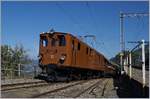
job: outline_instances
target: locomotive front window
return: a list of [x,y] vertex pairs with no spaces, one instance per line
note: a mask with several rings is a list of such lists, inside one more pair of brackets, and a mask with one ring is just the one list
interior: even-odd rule
[[44,47],[48,46],[48,41],[45,37],[42,41],[42,43],[43,47]]
[[51,44],[53,46],[57,45],[56,44],[56,40],[53,38],[52,37]]
[[66,40],[64,35],[60,35],[58,36],[59,40],[59,46],[65,46],[66,44]]

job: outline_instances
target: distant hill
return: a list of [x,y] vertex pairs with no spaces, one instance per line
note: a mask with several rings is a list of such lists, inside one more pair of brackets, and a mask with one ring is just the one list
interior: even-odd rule
[[[142,54],[141,50],[143,49],[139,48],[135,50],[132,54],[132,63],[133,67],[141,69],[142,67],[142,60],[141,62],[142,58]],[[147,45],[149,44],[145,45],[145,61],[146,69],[149,69],[149,45]],[[119,65],[120,63],[120,59],[119,52],[116,56],[111,58],[110,61],[114,62]],[[128,54],[129,52],[128,51],[124,52]]]

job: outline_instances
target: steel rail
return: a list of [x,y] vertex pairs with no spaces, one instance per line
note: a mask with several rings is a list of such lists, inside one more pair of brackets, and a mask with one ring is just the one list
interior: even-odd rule
[[104,83],[105,79],[100,79],[100,80],[90,86],[76,95],[74,96],[73,97],[73,98],[77,98],[78,97],[82,94],[94,87],[96,86],[103,80]]
[[104,86],[102,90],[102,92],[101,96],[105,96],[104,95],[106,88],[107,84],[108,86],[109,81],[108,79]]
[[37,83],[44,82],[46,81],[35,81],[33,82],[28,82],[18,83],[8,84],[4,84],[0,86],[2,87],[6,87],[18,85],[19,87],[19,85],[28,84]]
[[[6,85],[3,86],[2,84],[1,91],[14,90],[15,89],[26,88],[35,87],[48,85],[50,84],[43,81],[39,81],[41,82],[36,82],[22,83],[18,83],[18,86],[16,82],[16,84],[13,84],[11,85],[12,84]],[[6,88],[5,89],[5,87],[6,87]]]
[[70,84],[60,88],[56,88],[56,89],[45,92],[43,92],[43,93],[31,96],[30,98],[37,98],[41,96],[45,95],[56,92],[69,88],[73,86],[77,85],[88,82],[88,80],[83,80],[85,81],[81,81],[73,84]]

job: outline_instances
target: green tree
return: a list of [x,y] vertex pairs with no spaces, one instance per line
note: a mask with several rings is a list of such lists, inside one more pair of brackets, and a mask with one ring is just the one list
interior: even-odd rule
[[[11,48],[10,46],[6,45],[2,45],[1,48],[1,55],[2,69],[5,69],[18,70],[18,65],[21,64],[27,64],[31,62],[31,60],[28,56],[27,52],[22,45],[16,45],[15,48]],[[10,71],[7,71],[7,74],[5,72],[5,75],[11,74],[10,73]],[[25,65],[21,65],[21,69],[23,70],[24,66]],[[17,75],[18,74],[17,72],[13,72],[13,74]]]
[[11,69],[12,57],[12,48],[10,46],[6,45],[2,45],[1,48],[1,66],[3,71],[1,72],[5,75],[8,76],[11,72],[10,71],[4,72],[4,68],[5,70],[8,69],[6,70]]

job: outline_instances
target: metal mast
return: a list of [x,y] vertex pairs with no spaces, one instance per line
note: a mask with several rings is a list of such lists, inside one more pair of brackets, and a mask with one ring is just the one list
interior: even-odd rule
[[125,43],[124,34],[123,23],[124,19],[123,21],[124,17],[138,17],[147,16],[150,14],[146,13],[124,13],[120,12],[120,51],[121,49],[120,54],[120,62],[121,68],[121,72],[124,71],[123,64],[123,63],[124,58],[123,60],[124,57],[125,52],[124,54],[125,51]]
[[122,69],[123,65],[123,53],[125,48],[124,39],[123,26],[123,14],[124,13],[120,12],[120,51],[121,49],[120,56],[120,62],[121,68],[121,72],[123,71],[123,67]]

